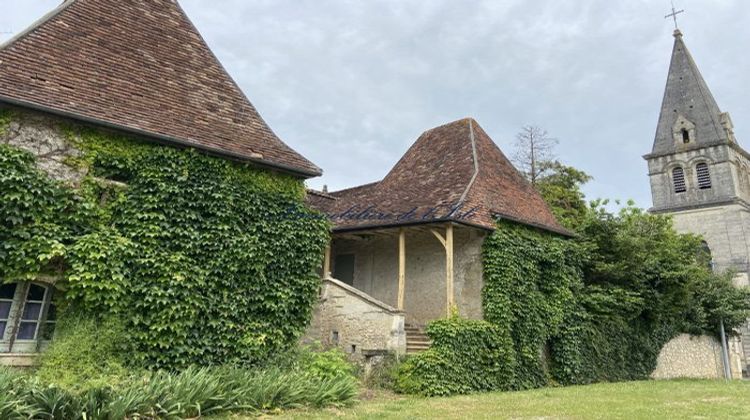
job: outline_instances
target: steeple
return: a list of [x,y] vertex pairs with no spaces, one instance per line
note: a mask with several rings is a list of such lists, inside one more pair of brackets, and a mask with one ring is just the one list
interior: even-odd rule
[[685,44],[680,29],[675,29],[674,34],[675,39],[667,81],[652,154],[666,154],[706,145],[734,141],[731,121],[728,114],[722,113]]

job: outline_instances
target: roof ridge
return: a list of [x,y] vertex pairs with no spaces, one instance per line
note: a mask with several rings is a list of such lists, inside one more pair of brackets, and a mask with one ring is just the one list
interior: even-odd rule
[[372,186],[379,184],[382,180],[378,180],[380,181],[376,181],[351,187],[345,188],[343,189],[330,192],[329,195],[340,194],[340,193],[352,191],[358,189],[364,188]]
[[476,141],[473,128],[473,120],[469,118],[469,134],[470,140],[472,147],[472,157],[474,164],[474,172],[465,190],[461,196],[459,201],[464,202],[470,190],[474,184],[478,176],[479,172],[479,166],[477,152]]
[[[721,113],[721,109],[709,89],[693,58],[691,53],[682,39],[682,35],[681,32],[677,40],[681,44],[689,62],[689,70],[699,82],[697,87],[704,105],[705,106],[710,109],[711,106],[707,98],[708,94]],[[721,138],[720,122],[716,120],[718,116],[714,116],[711,112],[710,117],[718,138]]]

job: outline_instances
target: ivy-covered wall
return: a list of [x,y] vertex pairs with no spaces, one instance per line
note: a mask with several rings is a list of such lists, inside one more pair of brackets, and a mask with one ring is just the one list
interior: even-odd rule
[[[192,364],[257,363],[295,343],[309,321],[320,282],[316,273],[328,235],[328,221],[304,206],[304,185],[299,179],[187,150],[176,149],[62,121],[25,131],[54,127],[60,138],[76,152],[66,154],[65,165],[83,177],[75,188],[52,179],[34,163],[45,156],[40,152],[7,145],[0,147],[0,216],[5,222],[0,229],[0,276],[7,281],[22,277],[31,278],[48,269],[63,274],[63,306],[88,316],[116,318],[122,323],[132,345],[133,362],[144,366],[176,368]],[[20,110],[0,113],[0,143],[8,143],[8,128],[16,121],[35,121]]]
[[486,320],[509,332],[512,339],[516,362],[514,388],[521,389],[546,385],[548,378],[542,356],[547,344],[558,332],[577,301],[573,292],[581,286],[580,255],[574,241],[509,222],[498,222],[497,229],[485,241],[483,251],[484,275],[483,305]]

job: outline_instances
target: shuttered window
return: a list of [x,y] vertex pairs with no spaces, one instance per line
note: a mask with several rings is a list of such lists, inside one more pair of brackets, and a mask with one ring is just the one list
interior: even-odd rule
[[685,180],[684,171],[682,167],[675,167],[672,172],[674,188],[675,193],[682,193],[686,191],[686,184]]
[[710,175],[708,165],[704,162],[696,164],[696,170],[698,185],[699,189],[709,189],[712,187]]

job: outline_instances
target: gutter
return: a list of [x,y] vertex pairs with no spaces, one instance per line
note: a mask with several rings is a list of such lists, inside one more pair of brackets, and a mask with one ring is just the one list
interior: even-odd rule
[[154,133],[113,123],[68,112],[30,102],[18,100],[0,95],[0,103],[4,102],[11,105],[47,113],[128,133],[149,139],[154,139],[157,143],[201,150],[215,156],[226,158],[240,162],[251,163],[264,168],[273,169],[298,177],[306,179],[319,176],[323,173],[321,169],[315,171],[302,169],[289,165],[274,163],[261,159],[251,158],[241,154],[213,147],[206,146],[169,136]]

